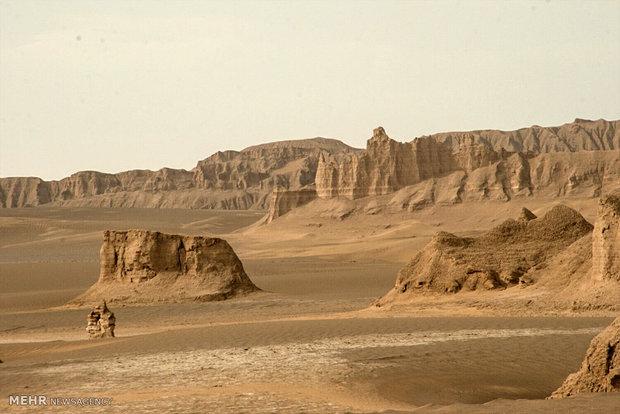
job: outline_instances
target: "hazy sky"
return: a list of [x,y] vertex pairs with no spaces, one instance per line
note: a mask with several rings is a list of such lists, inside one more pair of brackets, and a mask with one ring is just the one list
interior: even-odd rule
[[488,128],[509,130],[532,125],[559,125],[578,117],[620,119],[620,1],[552,2],[305,2],[109,1],[93,3],[85,1],[18,1],[0,1],[0,176],[38,176],[54,180],[84,169],[112,172],[140,168],[156,169],[166,166],[189,169],[216,150],[237,149],[268,141],[319,136],[339,138],[361,148],[375,126],[382,125],[393,139],[405,140],[434,132]]

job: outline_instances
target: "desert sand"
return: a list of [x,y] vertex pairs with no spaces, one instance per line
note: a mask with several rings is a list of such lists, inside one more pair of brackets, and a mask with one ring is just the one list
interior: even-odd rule
[[[418,304],[414,312],[407,308],[379,309],[369,306],[392,289],[398,272],[441,230],[463,237],[477,237],[511,217],[518,217],[524,206],[540,217],[559,203],[572,207],[591,223],[596,221],[598,199],[572,197],[437,205],[414,211],[394,210],[373,214],[373,207],[383,205],[381,199],[333,199],[312,201],[266,223],[264,211],[39,207],[0,210],[0,383],[0,411],[21,411],[25,409],[7,405],[8,394],[40,394],[68,397],[112,397],[112,405],[103,407],[29,407],[27,411],[42,412],[354,412],[609,412],[620,404],[619,394],[578,396],[559,400],[544,400],[578,369],[591,340],[613,321],[614,313],[602,308],[578,313],[559,310],[530,315],[456,302]],[[189,236],[195,235],[224,238],[238,255],[250,280],[261,290],[223,301],[109,305],[116,317],[116,338],[88,340],[86,318],[94,302],[80,307],[69,303],[96,283],[100,274],[99,255],[105,229],[124,230],[136,228]]]
[[[20,410],[8,404],[8,395],[39,394],[51,396],[113,398],[110,406],[88,407],[93,412],[414,412],[607,412],[620,405],[619,393],[579,394],[569,398],[546,400],[580,365],[592,339],[616,318],[620,305],[619,262],[620,199],[608,196],[620,189],[620,121],[579,120],[556,127],[533,126],[513,131],[484,130],[440,133],[397,142],[377,126],[364,149],[355,149],[338,140],[321,138],[266,143],[237,151],[220,151],[201,161],[191,170],[134,170],[111,174],[85,170],[54,182],[32,177],[0,177],[0,396],[0,410]],[[83,411],[83,406],[44,407],[38,410]],[[96,325],[105,299],[111,311]],[[105,338],[88,340],[90,332]],[[113,322],[115,338],[107,330]]]

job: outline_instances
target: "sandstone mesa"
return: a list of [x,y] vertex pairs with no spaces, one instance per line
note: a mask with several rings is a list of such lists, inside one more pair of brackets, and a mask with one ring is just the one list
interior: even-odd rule
[[206,237],[173,235],[143,230],[130,230],[126,231],[105,231],[103,243],[100,252],[100,275],[98,281],[88,290],[69,304],[82,305],[106,299],[110,303],[142,303],[175,302],[191,300],[200,301],[223,300],[232,297],[258,291],[245,272],[242,263],[228,243],[224,239]]

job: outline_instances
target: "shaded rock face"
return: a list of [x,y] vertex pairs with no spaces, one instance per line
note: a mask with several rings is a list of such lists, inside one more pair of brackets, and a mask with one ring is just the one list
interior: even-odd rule
[[10,208],[25,207],[32,207],[51,202],[52,197],[50,190],[49,183],[35,177],[10,177],[8,178],[0,178],[0,207]]
[[565,398],[579,393],[596,392],[620,392],[620,318],[616,318],[611,325],[593,339],[591,342],[581,366],[578,371],[568,376],[564,383],[549,397],[552,399]]
[[89,314],[87,318],[87,325],[86,330],[90,339],[114,337],[115,324],[116,320],[114,313],[109,310],[105,301],[100,305],[96,306]]
[[62,206],[91,207],[156,207],[173,208],[264,209],[268,207],[271,191],[277,187],[293,190],[298,190],[314,183],[319,153],[333,154],[356,150],[337,140],[321,138],[303,140],[285,141],[251,147],[240,151],[219,152],[200,162],[190,171],[179,169],[164,168],[157,171],[143,170],[134,170],[111,174],[92,171],[82,171],[57,181],[46,181],[33,177],[0,178],[0,207],[11,208],[50,204]]
[[131,230],[127,231],[106,231],[100,253],[100,274],[98,282],[72,303],[81,304],[98,297],[105,297],[111,302],[141,303],[182,301],[188,299],[205,301],[226,299],[233,296],[258,290],[246,274],[242,264],[230,245],[224,239],[195,236],[172,235],[144,230]]
[[317,198],[316,192],[313,188],[309,188],[297,190],[287,190],[278,188],[273,191],[265,221],[267,224],[295,208],[304,205]]
[[398,274],[394,289],[378,302],[382,304],[395,300],[397,296],[428,292],[443,293],[456,293],[462,291],[503,289],[512,286],[536,283],[536,273],[539,268],[544,268],[548,260],[565,249],[573,243],[591,232],[593,227],[577,212],[563,205],[558,205],[539,218],[525,208],[522,212],[521,217],[517,220],[510,219],[481,236],[476,238],[461,237],[445,232],[438,233]]
[[[381,127],[375,129],[365,151],[321,156],[317,167],[316,186],[318,197],[325,198],[343,196],[351,199],[394,192],[412,186],[406,192],[413,193],[411,202],[403,201],[403,208],[411,210],[423,205],[446,202],[451,203],[484,199],[503,200],[534,195],[553,196],[562,195],[596,197],[620,182],[620,121],[591,121],[577,120],[573,123],[551,128],[532,127],[510,132],[488,130],[467,132],[443,133],[417,138],[408,143],[399,143],[389,138]],[[393,203],[397,204],[405,198],[401,193]]]
[[411,211],[431,205],[449,205],[464,202],[475,202],[485,200],[493,200],[504,201],[532,196],[549,198],[560,197],[580,197],[587,198],[598,197],[607,190],[612,191],[620,185],[620,151],[593,151],[576,153],[556,153],[542,154],[529,159],[521,154],[513,154],[505,160],[469,172],[458,170],[438,178],[432,178],[396,191],[388,204],[394,208]]
[[594,279],[599,280],[608,280],[620,282],[620,195],[610,195],[600,201],[598,213],[593,234],[592,255],[593,266],[592,270]]

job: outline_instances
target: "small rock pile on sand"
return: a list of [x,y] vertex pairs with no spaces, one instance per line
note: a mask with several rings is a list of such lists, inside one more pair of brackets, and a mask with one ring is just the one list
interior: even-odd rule
[[87,318],[87,325],[86,329],[90,339],[114,337],[115,322],[116,320],[114,313],[109,310],[105,301],[100,305],[96,306],[89,314]]
[[166,234],[144,230],[130,230],[126,231],[105,231],[103,244],[100,251],[100,276],[98,282],[69,304],[82,305],[105,296],[110,302],[121,303],[139,303],[172,302],[191,300],[207,301],[214,300],[223,300],[234,296],[259,290],[252,282],[245,272],[242,264],[230,245],[224,239],[195,236],[186,236]]
[[579,393],[596,392],[620,392],[620,317],[614,320],[611,325],[593,339],[587,351],[579,371],[569,375],[565,381],[549,398],[555,399],[568,397]]

